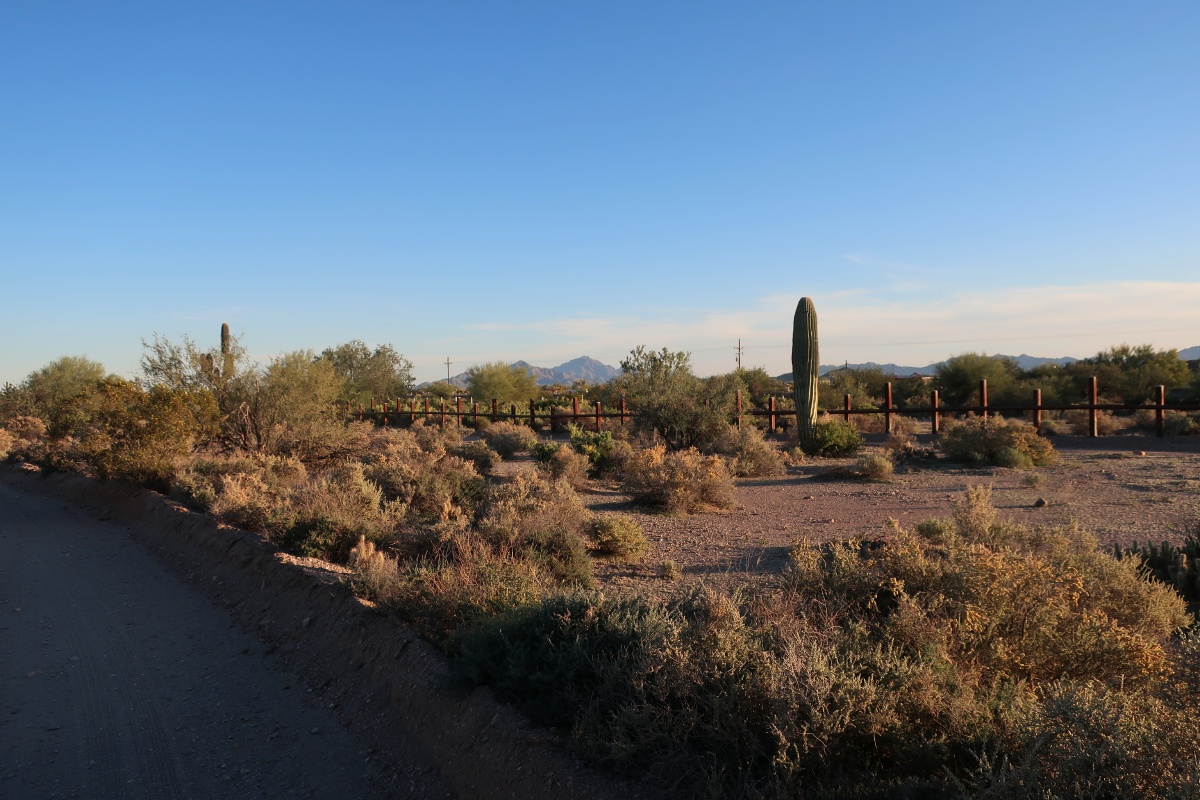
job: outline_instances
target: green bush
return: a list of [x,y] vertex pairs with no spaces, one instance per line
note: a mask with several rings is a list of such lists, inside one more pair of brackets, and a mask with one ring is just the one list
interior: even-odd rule
[[943,453],[949,460],[973,463],[984,463],[1008,466],[1022,466],[1027,463],[1038,466],[1043,466],[1054,462],[1058,456],[1050,442],[1039,436],[1033,426],[1017,420],[1008,420],[996,414],[985,418],[973,417],[947,425],[938,443]]
[[597,432],[590,432],[576,426],[572,425],[568,427],[571,444],[575,451],[587,457],[593,473],[598,476],[619,473],[622,469],[632,450],[628,443],[617,439],[609,431]]
[[894,462],[885,454],[872,453],[861,456],[858,461],[854,470],[867,480],[874,482],[888,482],[892,480],[894,475]]
[[662,508],[673,514],[691,513],[705,510],[731,508],[734,504],[734,482],[722,459],[716,456],[703,456],[694,449],[667,453],[665,446],[659,445],[634,454],[626,464],[624,488],[635,500]]
[[859,450],[864,439],[853,425],[844,421],[833,419],[826,419],[818,422],[816,429],[814,443],[806,449],[807,454],[826,457],[836,457],[852,455]]
[[499,454],[490,448],[486,442],[477,440],[460,444],[452,450],[454,455],[472,463],[479,474],[484,475],[489,474],[500,458]]
[[640,561],[649,549],[649,544],[639,524],[629,516],[605,515],[595,517],[587,523],[586,530],[594,545],[594,550],[602,555],[614,557],[628,561]]

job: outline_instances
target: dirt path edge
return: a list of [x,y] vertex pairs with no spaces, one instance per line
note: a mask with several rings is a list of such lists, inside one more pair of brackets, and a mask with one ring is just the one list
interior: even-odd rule
[[27,466],[0,465],[0,479],[17,488],[77,503],[122,523],[179,578],[228,610],[236,623],[276,650],[366,743],[373,745],[384,762],[392,751],[437,772],[459,797],[584,798],[639,797],[638,787],[588,769],[569,752],[562,737],[532,726],[511,707],[498,703],[485,688],[462,693],[446,686],[446,658],[408,626],[353,597],[343,586],[294,564],[255,534],[228,526],[159,495],[116,481],[102,481],[64,473],[47,474]]

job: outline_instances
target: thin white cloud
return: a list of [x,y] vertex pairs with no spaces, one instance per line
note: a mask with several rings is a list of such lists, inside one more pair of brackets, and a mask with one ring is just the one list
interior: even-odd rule
[[[1200,282],[1127,281],[1079,285],[1043,285],[948,293],[848,290],[814,297],[820,322],[822,361],[832,363],[873,360],[919,366],[965,351],[1053,356],[1085,356],[1122,342],[1179,348],[1200,344]],[[616,316],[575,315],[516,323],[484,322],[474,330],[497,334],[483,347],[477,334],[465,337],[478,360],[525,360],[548,366],[585,354],[614,364],[638,344],[693,352],[693,364],[700,374],[722,373],[734,367],[734,348],[740,338],[745,348],[744,364],[783,373],[789,369],[792,318],[799,295],[772,294],[746,309],[663,309]]]

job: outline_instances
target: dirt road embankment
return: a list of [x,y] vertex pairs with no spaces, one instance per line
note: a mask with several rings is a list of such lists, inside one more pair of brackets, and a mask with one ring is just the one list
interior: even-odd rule
[[406,626],[351,597],[330,572],[315,565],[298,565],[254,536],[127,485],[0,466],[0,542],[6,550],[0,578],[0,649],[4,654],[0,707],[0,796],[8,797],[363,797],[386,796],[445,797],[593,798],[636,795],[632,788],[585,770],[554,735],[532,727],[481,690],[463,694],[445,685],[445,658]]

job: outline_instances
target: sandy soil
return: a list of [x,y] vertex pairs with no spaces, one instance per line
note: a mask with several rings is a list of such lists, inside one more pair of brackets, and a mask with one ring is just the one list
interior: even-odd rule
[[[740,481],[736,491],[737,508],[731,511],[675,517],[646,511],[631,504],[617,486],[601,487],[585,494],[586,505],[600,513],[629,513],[638,519],[653,546],[643,565],[629,566],[601,562],[597,571],[603,582],[619,587],[652,578],[660,561],[673,560],[686,575],[757,573],[777,571],[785,565],[788,546],[801,538],[817,541],[886,536],[891,518],[905,525],[952,514],[953,501],[972,485],[991,486],[994,503],[1003,515],[1029,526],[1050,526],[1076,521],[1103,544],[1169,540],[1177,541],[1200,525],[1200,436],[1161,440],[1145,437],[1057,437],[1054,442],[1062,457],[1058,464],[1029,471],[956,465],[940,461],[921,462],[910,470],[899,470],[889,484],[821,478],[830,468],[853,465],[854,459],[814,460],[777,479]],[[881,437],[871,437],[866,450],[882,448]]]

